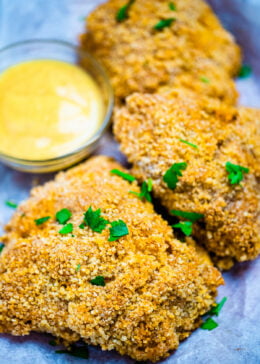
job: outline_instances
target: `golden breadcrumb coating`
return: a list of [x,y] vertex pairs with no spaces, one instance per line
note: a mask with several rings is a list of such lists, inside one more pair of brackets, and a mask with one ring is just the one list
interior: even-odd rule
[[[260,252],[259,200],[259,184],[256,178],[259,172],[259,153],[257,158],[256,145],[259,149],[260,137],[255,133],[256,123],[246,122],[253,116],[245,109],[237,109],[215,100],[176,90],[171,92],[168,97],[161,95],[135,94],[127,98],[127,105],[116,111],[114,130],[117,139],[121,144],[121,150],[133,165],[133,173],[141,182],[152,177],[154,194],[168,210],[179,210],[204,214],[204,220],[194,225],[194,234],[205,246],[208,250],[217,256],[218,263],[221,268],[228,268],[232,265],[233,260],[242,261],[255,258]],[[187,167],[174,190],[169,189],[163,179],[165,173],[174,163],[187,162]],[[230,184],[225,166],[227,162],[249,168],[250,172],[244,176],[244,180],[239,184]],[[181,139],[197,145],[197,149],[183,143]]]
[[[154,210],[152,204],[140,200],[128,191],[141,192],[136,182],[130,183],[115,175],[111,175],[110,170],[114,168],[123,169],[120,165],[106,157],[95,157],[83,164],[57,176],[54,181],[33,189],[30,198],[20,206],[8,225],[4,240],[6,245],[0,257],[0,332],[16,335],[25,335],[33,331],[50,333],[73,343],[80,338],[94,345],[100,345],[103,350],[110,350],[114,349],[135,359],[156,361],[166,356],[179,345],[179,341],[190,335],[191,331],[200,326],[200,318],[213,304],[217,286],[224,283],[221,274],[210,263],[204,255],[198,256],[193,248],[174,239],[172,229]],[[89,228],[82,229],[78,227],[83,218],[83,214],[90,206],[94,209],[101,208],[102,216],[109,221],[122,220],[127,224],[129,234],[113,242],[109,242],[109,227],[101,233],[94,232]],[[68,208],[72,213],[71,221],[74,226],[73,236],[59,234],[61,226],[54,218],[56,212],[63,208]],[[104,276],[106,283],[105,287],[90,284],[90,280],[97,276]],[[33,220],[47,216],[52,216],[44,224],[37,226]]]
[[[226,100],[230,103],[235,103],[237,98],[237,92],[231,77],[237,74],[241,61],[240,49],[235,43],[232,35],[222,28],[221,24],[210,8],[203,0],[175,0],[176,12],[169,9],[169,0],[134,0],[128,11],[128,18],[121,22],[116,21],[117,11],[129,1],[126,0],[110,0],[96,8],[87,18],[86,31],[81,38],[82,47],[94,54],[107,70],[115,90],[117,101],[123,101],[125,97],[135,92],[161,93],[166,87],[183,87],[204,94]],[[154,27],[161,19],[175,18],[170,27],[155,31]]]

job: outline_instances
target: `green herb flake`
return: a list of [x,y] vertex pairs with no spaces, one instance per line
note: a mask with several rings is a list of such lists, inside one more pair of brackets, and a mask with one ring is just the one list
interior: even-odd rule
[[170,10],[175,11],[176,11],[176,5],[172,2],[171,1],[168,5]]
[[54,340],[50,340],[49,343],[50,346],[57,346],[57,344],[55,340],[53,339]]
[[179,139],[179,141],[187,145],[196,149],[198,149],[198,146],[185,140],[181,139]]
[[131,182],[135,181],[136,179],[135,177],[127,173],[123,172],[120,170],[116,169],[112,169],[110,172],[110,173],[118,176],[123,178],[125,180]]
[[80,224],[79,227],[80,229],[84,229],[86,225],[85,224],[84,222]]
[[98,276],[94,278],[95,279],[90,280],[90,282],[92,285],[99,286],[103,286],[104,288],[105,284],[105,280],[103,276]]
[[184,221],[186,222],[181,222],[174,225],[172,225],[172,227],[177,228],[179,228],[186,236],[190,236],[192,233],[192,222],[188,221]]
[[56,220],[61,224],[66,224],[69,219],[70,219],[72,215],[71,211],[66,208],[65,208],[63,209],[62,209],[56,213]]
[[155,30],[162,30],[167,27],[170,27],[172,24],[176,19],[177,18],[169,18],[167,19],[163,19],[158,22],[154,27]]
[[71,356],[80,358],[84,359],[88,359],[89,358],[89,354],[88,347],[86,346],[80,346],[72,345],[70,349],[71,350],[60,350],[54,351],[58,354],[67,354]]
[[5,246],[3,243],[0,243],[0,254],[2,252]]
[[212,330],[218,327],[218,323],[213,320],[212,318],[207,318],[207,320],[201,324],[203,325],[199,326],[202,328],[200,329],[208,330]]
[[121,22],[127,19],[128,19],[129,15],[129,12],[130,8],[133,4],[135,0],[130,0],[129,2],[119,9],[116,15],[116,20],[119,22]]
[[186,170],[187,166],[187,163],[183,162],[181,163],[174,163],[166,172],[163,177],[163,180],[167,185],[170,189],[175,189],[177,185],[178,180],[179,179],[177,178],[182,176],[182,170]]
[[107,224],[109,224],[109,222],[100,216],[101,214],[101,210],[99,209],[95,210],[97,211],[92,210],[92,207],[90,206],[86,213],[84,215],[84,221],[86,225],[90,227],[93,231],[100,233],[105,229]]
[[238,74],[238,78],[239,78],[243,79],[248,77],[252,74],[252,70],[251,66],[247,65],[243,65],[240,70]]
[[79,272],[81,268],[81,264],[78,264],[76,268],[76,272]]
[[238,184],[242,181],[244,177],[244,173],[249,173],[249,169],[245,167],[238,165],[232,164],[231,162],[227,162],[225,166],[226,167],[226,171],[229,173],[228,178],[231,184],[231,185]]
[[210,315],[214,315],[218,316],[224,305],[227,300],[227,297],[224,297],[220,302],[215,305],[217,306],[212,307],[210,311],[207,313]]
[[125,222],[121,220],[119,220],[111,223],[110,234],[109,240],[110,242],[115,241],[124,236],[129,234],[129,231],[127,226]]
[[205,216],[202,214],[193,212],[189,212],[177,210],[171,210],[171,214],[175,216],[181,217],[194,223],[195,222],[198,220],[203,218]]
[[50,218],[50,216],[45,216],[47,217],[44,217],[37,219],[34,220],[36,225],[37,225],[37,226],[42,224],[49,220]]
[[60,231],[59,229],[59,233],[63,235],[65,235],[72,232],[73,230],[73,224],[71,223],[64,225]]
[[200,79],[203,83],[208,84],[210,84],[210,80],[206,77],[205,76],[201,76]]
[[147,184],[148,192],[152,192],[153,182],[151,178],[149,178],[147,182]]
[[141,200],[147,200],[148,202],[152,202],[152,198],[150,193],[152,190],[152,180],[150,179],[149,178],[148,182],[143,182],[141,188],[141,192],[139,193],[134,191],[130,191],[128,192],[135,195]]
[[5,205],[11,208],[17,208],[18,206],[19,205],[11,201],[5,201]]

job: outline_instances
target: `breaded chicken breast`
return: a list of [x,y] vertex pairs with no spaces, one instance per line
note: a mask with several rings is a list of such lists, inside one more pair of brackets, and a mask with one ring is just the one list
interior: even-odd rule
[[141,181],[152,178],[154,194],[168,210],[176,216],[189,220],[183,212],[202,214],[201,219],[195,218],[193,233],[216,258],[218,265],[227,270],[235,261],[242,261],[253,259],[259,254],[260,248],[259,203],[260,199],[259,194],[260,190],[257,178],[259,174],[259,153],[256,149],[260,141],[259,134],[255,133],[257,121],[253,122],[252,111],[230,107],[216,100],[177,91],[173,91],[167,97],[162,95],[136,94],[128,97],[126,106],[117,110],[115,117],[114,131],[117,139],[121,145],[121,150],[133,165],[132,173]]
[[181,87],[224,100],[230,103],[236,103],[237,93],[231,77],[237,74],[241,62],[240,51],[233,38],[221,25],[209,6],[203,0],[177,0],[172,3],[167,0],[137,0],[133,1],[121,0],[110,0],[98,7],[87,17],[86,33],[81,36],[82,47],[94,54],[107,70],[112,82],[118,102],[123,101],[125,97],[137,91],[150,93],[161,92],[170,87]]
[[197,255],[193,248],[175,239],[171,228],[154,210],[151,203],[142,201],[128,191],[141,192],[135,180],[131,183],[110,172],[113,168],[123,170],[121,166],[107,157],[96,157],[83,164],[57,176],[55,180],[33,190],[29,199],[22,203],[8,225],[4,241],[6,245],[0,257],[0,332],[16,335],[27,335],[32,331],[47,332],[71,342],[82,338],[85,342],[100,346],[104,350],[114,349],[135,359],[156,361],[166,356],[179,345],[179,341],[185,338],[200,325],[200,316],[207,312],[213,303],[217,287],[224,282],[221,275],[205,257]]

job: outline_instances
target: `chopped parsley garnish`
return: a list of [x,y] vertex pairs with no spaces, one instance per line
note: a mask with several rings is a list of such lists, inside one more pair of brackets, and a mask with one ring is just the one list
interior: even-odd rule
[[45,216],[47,217],[44,217],[37,219],[34,220],[36,225],[40,225],[44,223],[50,219],[50,216]]
[[94,278],[95,279],[90,280],[90,282],[92,285],[101,286],[105,286],[105,280],[103,276],[98,276]]
[[163,180],[167,185],[170,189],[175,189],[178,181],[178,177],[180,177],[182,176],[182,172],[181,171],[186,169],[187,167],[187,163],[185,162],[181,162],[183,163],[174,163],[166,172],[163,177]]
[[241,79],[249,77],[252,73],[252,68],[248,65],[243,65],[240,70],[238,74],[238,78],[243,78]]
[[158,22],[154,27],[155,30],[162,30],[167,27],[170,27],[172,24],[176,19],[177,18],[169,18],[167,19],[163,19]]
[[129,233],[128,228],[124,221],[120,220],[119,220],[111,223],[110,232],[110,236],[108,241],[112,242],[117,240],[123,236],[128,235]]
[[200,79],[203,83],[209,84],[210,82],[210,81],[207,77],[203,76],[201,76]]
[[56,213],[56,220],[61,224],[66,224],[69,219],[71,218],[72,214],[69,209],[63,208],[65,209],[62,209]]
[[204,215],[199,213],[191,212],[182,211],[178,210],[171,210],[171,214],[176,216],[181,217],[188,220],[192,222],[195,222],[200,219],[204,217]]
[[12,208],[17,208],[18,206],[19,205],[11,201],[5,201],[5,205]]
[[81,264],[78,264],[76,268],[76,272],[79,272],[81,268]]
[[119,9],[116,15],[116,20],[119,22],[121,22],[127,19],[128,19],[129,15],[128,13],[130,8],[133,4],[135,0],[131,0],[129,1],[128,2],[128,3]]
[[220,302],[215,305],[217,306],[212,307],[210,311],[207,313],[210,315],[214,315],[218,316],[226,301],[227,301],[227,297],[224,297]]
[[3,243],[0,243],[0,253],[1,253],[5,246]]
[[63,235],[70,233],[73,231],[73,224],[71,223],[67,223],[69,224],[64,225],[60,231],[59,229],[59,233]]
[[180,222],[174,225],[172,225],[172,227],[181,229],[181,230],[186,236],[190,236],[192,233],[192,222],[190,221],[183,221],[185,222]]
[[117,169],[113,169],[109,172],[112,174],[114,174],[121,177],[125,180],[130,181],[128,182],[132,182],[137,179],[133,176],[127,173],[121,171]]
[[137,196],[140,200],[144,200],[145,198],[148,202],[152,202],[152,198],[150,193],[152,190],[152,180],[150,179],[149,178],[147,182],[143,182],[141,187],[141,191],[140,193],[133,191],[129,191],[129,193],[131,193]]
[[84,229],[86,225],[84,222],[80,224],[79,227],[80,229]]
[[66,354],[70,355],[74,357],[82,358],[83,359],[87,359],[89,358],[89,354],[88,347],[86,346],[76,346],[75,344],[71,346],[70,350],[60,350],[54,351],[58,354]]
[[198,149],[198,146],[185,140],[181,139],[179,139],[179,141],[192,147],[196,149]]
[[169,5],[169,9],[173,11],[177,10],[176,9],[176,5],[172,2],[171,2],[167,5]]
[[57,343],[54,339],[49,341],[49,345],[53,346],[57,346]]
[[216,322],[211,318],[206,318],[208,319],[204,322],[202,324],[200,327],[205,330],[212,330],[216,328],[217,326],[218,328],[218,323]]
[[84,221],[86,225],[90,227],[93,231],[100,233],[105,229],[107,224],[109,224],[109,222],[100,216],[101,214],[101,209],[97,209],[96,211],[92,210],[92,209],[91,205],[84,215]]
[[228,178],[231,184],[231,185],[238,184],[243,180],[244,176],[243,174],[245,173],[249,173],[249,169],[245,167],[238,165],[232,164],[231,162],[227,162],[225,166],[226,167],[226,171],[229,173]]

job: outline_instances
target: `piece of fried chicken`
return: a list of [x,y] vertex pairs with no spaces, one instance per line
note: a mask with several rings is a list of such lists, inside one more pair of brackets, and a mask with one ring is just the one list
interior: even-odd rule
[[[207,312],[213,303],[217,287],[224,282],[221,275],[207,260],[203,254],[199,257],[193,248],[173,238],[172,229],[154,210],[150,202],[143,202],[128,191],[141,192],[136,182],[130,183],[116,175],[112,175],[110,171],[115,168],[123,170],[119,164],[106,157],[96,157],[83,164],[57,176],[55,180],[33,190],[30,198],[20,206],[7,227],[7,233],[4,239],[6,245],[0,258],[0,332],[16,335],[27,335],[32,331],[47,332],[71,342],[76,341],[80,338],[93,345],[100,345],[103,350],[110,350],[114,349],[135,359],[156,361],[166,356],[179,345],[179,341],[190,335],[191,331],[200,326],[200,316]],[[82,222],[83,214],[91,205],[94,211],[100,208],[102,217],[111,222],[121,220],[126,223],[129,233],[114,241],[109,241],[109,225],[101,233],[95,232],[87,226],[82,230],[79,226]],[[69,221],[74,227],[72,234],[62,235],[59,232],[62,226],[55,219],[55,213],[64,208],[70,209],[72,216]],[[89,281],[98,276],[105,277],[105,286],[92,285]],[[51,218],[40,225],[36,225],[35,220],[47,216]]]
[[[224,269],[230,268],[234,260],[243,261],[255,258],[260,253],[259,198],[260,189],[257,179],[259,175],[259,148],[260,136],[256,129],[260,119],[260,113],[253,110],[239,109],[227,106],[219,101],[176,90],[171,92],[167,97],[162,95],[136,94],[128,97],[126,106],[116,111],[114,130],[117,139],[121,144],[121,150],[133,165],[133,174],[141,181],[152,178],[154,194],[169,211],[174,210],[203,214],[205,218],[194,225],[193,234],[204,244],[208,251],[214,253],[219,266]],[[169,188],[163,179],[164,174],[175,163],[187,163],[187,169],[183,170],[175,189]],[[243,167],[249,168],[249,174],[245,173],[242,183],[231,185],[226,168],[227,161]]]
[[[96,8],[87,18],[86,31],[81,38],[82,47],[94,54],[107,70],[113,84],[117,100],[124,101],[125,97],[136,91],[154,93],[162,92],[169,87],[182,87],[203,94],[222,99],[230,103],[236,103],[237,93],[231,77],[237,74],[241,60],[240,51],[233,38],[221,25],[209,6],[203,0],[174,0],[175,11],[171,9],[169,0],[134,0],[126,10],[125,17],[122,21],[117,21],[118,11],[129,2],[125,0],[110,0]],[[162,26],[167,18],[172,23],[167,26]],[[154,29],[160,21],[163,29]]]

